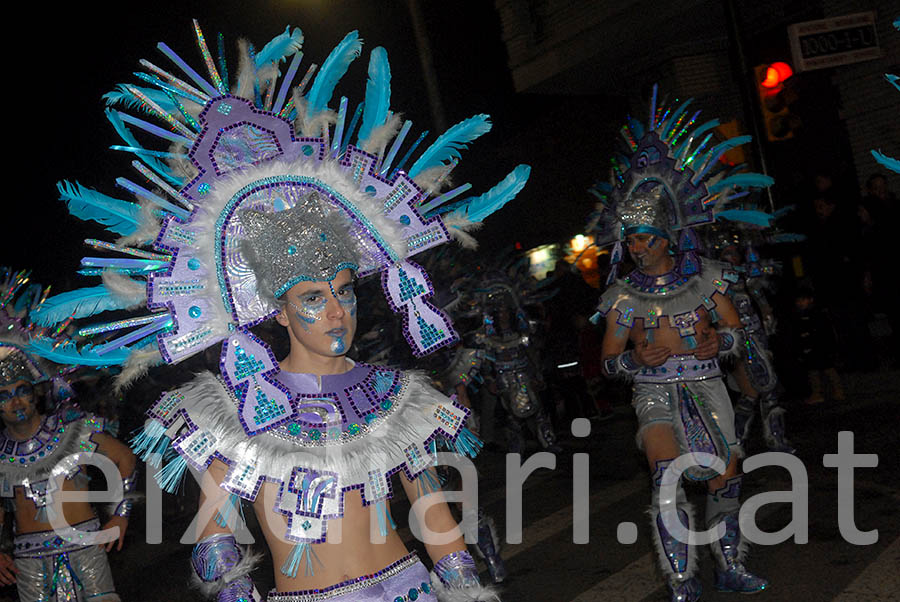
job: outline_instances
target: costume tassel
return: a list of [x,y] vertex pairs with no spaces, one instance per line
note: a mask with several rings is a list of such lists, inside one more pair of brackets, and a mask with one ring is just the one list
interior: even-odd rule
[[468,428],[463,427],[460,431],[457,437],[453,442],[454,450],[460,454],[474,459],[483,447],[483,442],[473,433]]
[[149,454],[156,448],[160,441],[165,435],[166,427],[160,422],[156,420],[149,420],[143,428],[139,429],[129,443],[131,448],[135,455],[146,461]]
[[158,483],[162,489],[169,493],[174,493],[180,484],[187,466],[186,460],[182,456],[177,456],[171,460],[157,473],[156,478]]
[[386,500],[379,500],[375,503],[379,526],[379,531],[382,537],[386,537],[388,533],[387,525],[390,524],[391,529],[396,529],[396,525],[392,518],[392,517],[388,508]]
[[223,528],[228,527],[229,519],[236,507],[241,509],[241,500],[236,494],[231,493],[226,500],[224,507],[216,512],[215,520],[218,525]]
[[423,497],[435,492],[441,488],[441,483],[430,467],[419,474],[416,479],[417,496]]
[[300,565],[305,555],[306,559],[305,575],[310,576],[314,575],[314,562],[320,566],[323,565],[309,543],[304,542],[295,545],[285,562],[280,569],[281,573],[292,578],[296,577]]

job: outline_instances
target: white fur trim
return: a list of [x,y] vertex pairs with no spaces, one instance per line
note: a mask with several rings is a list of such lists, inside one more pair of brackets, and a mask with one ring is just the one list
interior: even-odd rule
[[[698,563],[697,554],[697,546],[693,544],[688,544],[688,552],[686,570],[679,574],[674,573],[665,550],[663,546],[656,522],[659,511],[658,505],[654,504],[649,507],[647,512],[651,519],[651,536],[656,555],[659,568],[667,579],[682,582],[694,576],[696,572]],[[688,528],[693,531],[696,525],[694,506],[689,503],[678,503],[677,509],[685,511],[688,517]]]
[[480,585],[463,588],[447,587],[433,571],[431,574],[431,583],[433,591],[440,602],[501,602],[497,588],[490,586]]
[[408,381],[400,395],[394,399],[394,408],[390,415],[372,424],[363,435],[341,445],[340,453],[323,453],[323,446],[305,447],[294,441],[289,441],[270,433],[262,433],[251,438],[245,434],[236,411],[236,403],[222,383],[208,371],[197,376],[192,382],[178,390],[184,397],[171,413],[183,410],[198,428],[211,434],[216,439],[216,452],[230,462],[239,460],[243,457],[254,457],[261,475],[272,481],[288,482],[295,467],[309,466],[321,472],[334,472],[340,475],[339,488],[368,483],[369,471],[376,470],[386,473],[407,462],[406,450],[411,443],[423,443],[441,426],[434,417],[437,406],[451,403],[448,398],[430,386],[426,375],[418,373],[407,373]]

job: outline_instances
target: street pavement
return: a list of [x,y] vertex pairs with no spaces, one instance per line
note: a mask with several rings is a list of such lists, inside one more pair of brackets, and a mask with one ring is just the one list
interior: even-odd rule
[[[808,475],[808,543],[796,543],[791,539],[775,545],[754,546],[746,565],[769,579],[772,587],[756,599],[862,602],[900,600],[900,453],[900,372],[845,375],[848,400],[812,406],[788,403],[788,431]],[[617,405],[611,420],[593,423],[589,437],[577,438],[566,432],[554,470],[539,468],[525,480],[523,496],[524,528],[521,544],[504,544],[502,551],[510,575],[502,587],[503,602],[661,601],[667,599],[651,548],[646,511],[649,500],[648,472],[634,444],[635,421],[629,405]],[[142,517],[132,521],[125,550],[109,555],[119,592],[125,602],[165,601],[188,602],[202,599],[188,587],[190,546],[177,543],[190,521],[196,490],[189,486],[181,498],[165,495],[163,542],[146,545]],[[878,467],[855,468],[852,488],[855,526],[861,531],[877,530],[877,543],[856,546],[841,535],[838,514],[838,469],[823,466],[823,456],[838,452],[838,431],[853,431],[855,454],[878,454]],[[479,461],[479,498],[503,534],[506,517],[505,453],[484,452]],[[573,455],[590,454],[588,525],[580,524],[576,531],[589,534],[588,543],[573,544]],[[782,467],[764,466],[746,474],[744,499],[767,492],[788,491],[792,487],[790,474]],[[761,506],[755,522],[762,531],[773,534],[792,522],[791,506],[782,502]],[[736,600],[738,596],[714,591],[712,559],[705,549],[699,553],[704,601]],[[427,555],[405,526],[409,504],[399,499],[393,505],[393,514],[410,546]],[[261,592],[272,586],[273,567],[267,563],[253,575]],[[619,543],[616,530],[629,523],[638,526],[634,543]],[[687,492],[702,516],[704,490],[691,488]],[[765,451],[758,429],[749,455]],[[8,588],[0,591],[0,599],[16,600]],[[249,515],[250,531],[258,529]]]

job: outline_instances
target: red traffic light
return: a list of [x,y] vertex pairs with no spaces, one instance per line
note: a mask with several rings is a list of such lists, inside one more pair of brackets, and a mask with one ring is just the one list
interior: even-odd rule
[[761,86],[765,88],[775,88],[793,75],[793,70],[786,62],[776,62],[771,64],[766,68],[765,77],[760,83]]

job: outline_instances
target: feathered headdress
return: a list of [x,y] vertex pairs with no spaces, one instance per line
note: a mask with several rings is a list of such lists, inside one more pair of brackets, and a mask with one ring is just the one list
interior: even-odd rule
[[[31,384],[50,383],[51,389],[50,394],[54,402],[71,396],[72,392],[60,369],[28,350],[31,339],[35,336],[34,324],[29,324],[30,315],[43,304],[49,293],[50,287],[44,288],[39,284],[31,281],[31,273],[28,269],[16,272],[7,267],[0,267],[0,385],[5,386],[23,380]],[[47,340],[60,340],[54,337],[60,333],[48,333],[41,335]]]
[[[201,75],[163,42],[157,48],[184,74],[179,76],[143,59],[139,77],[148,87],[124,84],[108,96],[107,116],[126,144],[112,148],[135,154],[133,165],[143,182],[120,178],[115,183],[138,199],[138,203],[112,198],[74,183],[60,183],[60,193],[75,216],[100,222],[120,237],[114,244],[90,239],[88,245],[116,255],[83,258],[81,273],[104,277],[102,285],[50,298],[34,319],[42,325],[92,316],[102,311],[147,306],[148,313],[80,328],[80,335],[104,338],[102,343],[85,349],[34,342],[32,349],[72,363],[124,364],[123,379],[134,377],[154,363],[176,363],[222,340],[222,376],[242,401],[242,413],[286,398],[270,377],[278,367],[270,349],[250,332],[250,327],[274,316],[279,308],[260,291],[258,276],[245,255],[246,215],[290,211],[313,193],[346,223],[347,235],[355,241],[359,277],[380,271],[385,294],[393,310],[402,314],[406,338],[418,356],[457,340],[448,318],[428,301],[434,290],[426,273],[409,257],[454,238],[468,238],[465,232],[516,195],[528,177],[528,167],[521,166],[489,193],[452,202],[471,187],[467,184],[438,193],[468,144],[491,128],[488,115],[478,115],[449,128],[407,166],[428,132],[407,143],[412,125],[390,110],[390,69],[384,48],[371,51],[365,100],[352,111],[343,96],[336,111],[329,108],[336,86],[363,45],[355,31],[346,35],[317,70],[313,63],[297,86],[293,84],[302,60],[302,32],[289,29],[258,51],[244,44],[236,81],[230,85],[220,34],[216,60],[196,20],[193,25],[208,76]],[[161,140],[163,150],[142,147],[132,132],[136,128]],[[278,425],[274,419],[254,432]],[[257,394],[246,395],[250,381]]]
[[671,107],[657,101],[658,88],[654,85],[647,124],[630,117],[619,131],[627,148],[613,158],[610,181],[597,184],[590,191],[601,200],[589,221],[588,230],[594,234],[597,246],[615,245],[611,255],[611,268],[607,284],[615,280],[618,264],[623,256],[622,243],[628,234],[646,232],[667,238],[680,252],[679,269],[684,274],[694,273],[699,265],[697,255],[698,241],[692,230],[694,226],[710,223],[717,218],[768,223],[771,216],[762,212],[735,207],[735,201],[749,195],[751,189],[770,186],[774,181],[767,175],[745,171],[745,165],[725,169],[719,161],[727,151],[750,141],[750,136],[739,136],[712,145],[713,131],[720,123],[716,118],[696,126],[700,111],[689,114],[688,108],[693,98]]

